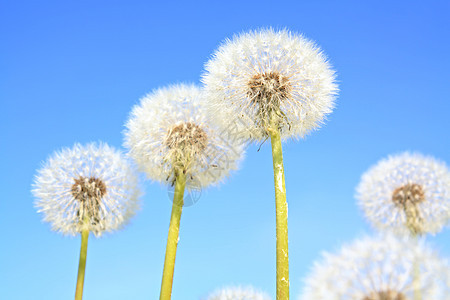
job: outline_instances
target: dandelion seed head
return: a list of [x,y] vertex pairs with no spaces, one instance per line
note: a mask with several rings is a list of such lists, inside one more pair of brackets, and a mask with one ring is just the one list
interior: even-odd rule
[[265,293],[261,292],[257,290],[252,287],[228,287],[216,291],[211,294],[206,300],[270,300],[270,297]]
[[204,187],[218,182],[226,176],[232,170],[237,168],[239,161],[243,155],[244,147],[239,141],[222,133],[216,126],[214,121],[215,117],[208,114],[206,107],[206,101],[201,89],[193,85],[179,84],[156,90],[142,98],[139,105],[135,106],[126,125],[125,138],[125,145],[129,150],[129,155],[134,159],[140,170],[146,173],[149,178],[164,183],[173,184],[178,171],[186,174],[188,182],[199,182]]
[[136,173],[134,169],[119,151],[105,144],[98,144],[92,143],[84,146],[76,143],[73,148],[65,148],[58,152],[54,153],[38,171],[33,184],[33,193],[36,199],[35,204],[39,212],[43,214],[45,222],[51,223],[52,229],[67,235],[74,235],[86,229],[101,237],[102,233],[119,229],[129,221],[139,207],[138,198],[140,194]]
[[431,157],[424,156],[420,154],[402,153],[382,160],[376,165],[371,168],[363,175],[356,192],[359,205],[372,225],[381,230],[391,230],[399,234],[422,234],[439,232],[448,222],[450,218],[450,172],[445,164]]
[[[402,300],[413,299],[414,291],[417,287],[424,299],[445,300],[450,291],[447,284],[450,277],[448,261],[442,259],[422,241],[406,238],[398,238],[392,235],[381,235],[376,237],[366,237],[343,247],[337,254],[324,253],[321,262],[316,262],[311,273],[305,281],[305,287],[299,299],[310,300]],[[418,284],[414,281],[414,269],[416,265],[420,273],[420,280]]]
[[214,54],[205,67],[206,71],[202,77],[210,106],[214,114],[221,114],[227,116],[220,119],[226,127],[231,122],[236,122],[253,139],[263,141],[268,135],[267,130],[274,122],[281,132],[282,139],[302,137],[322,124],[326,116],[333,110],[337,89],[334,72],[329,65],[325,56],[319,48],[311,41],[300,35],[292,33],[286,30],[276,31],[272,29],[266,29],[244,33],[226,41]]

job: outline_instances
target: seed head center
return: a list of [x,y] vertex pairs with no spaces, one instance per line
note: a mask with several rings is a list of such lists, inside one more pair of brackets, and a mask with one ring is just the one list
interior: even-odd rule
[[403,207],[411,205],[415,205],[421,202],[425,201],[425,194],[422,186],[414,183],[409,183],[396,189],[395,189],[392,196],[392,200],[394,203]]
[[409,183],[396,189],[393,193],[392,197],[392,201],[399,207],[404,210],[406,217],[406,225],[412,234],[415,235],[422,234],[424,230],[424,221],[421,214],[418,204],[425,201],[425,194],[423,188],[419,184]]
[[80,223],[84,223],[86,216],[91,224],[97,224],[100,220],[100,204],[101,198],[105,196],[107,192],[106,184],[101,180],[95,177],[86,177],[80,176],[78,179],[74,179],[74,183],[72,186],[71,191],[74,198],[80,202],[79,208],[77,212],[77,216]]
[[175,126],[169,129],[168,135],[165,142],[166,146],[170,149],[184,153],[197,154],[202,152],[206,148],[207,142],[207,135],[205,131],[199,126],[191,122],[187,122]]
[[390,290],[386,290],[388,291],[379,291],[373,292],[363,298],[363,300],[407,300],[406,296],[402,293],[396,291]]
[[288,77],[284,76],[277,72],[271,72],[267,73],[258,74],[253,76],[248,83],[248,90],[247,94],[251,101],[265,106],[274,105],[279,106],[279,102],[280,102],[284,99],[289,98],[292,88]]
[[255,124],[262,130],[263,134],[267,135],[267,129],[276,124],[281,130],[282,124],[290,126],[290,122],[281,108],[282,103],[291,97],[292,86],[288,77],[276,72],[255,74],[249,81],[248,84],[247,96],[250,100],[250,103],[256,107]]
[[97,201],[101,199],[105,195],[107,191],[106,186],[103,181],[97,178],[93,177],[88,178],[81,176],[79,178],[74,180],[76,182],[72,186],[71,191],[74,198],[81,202],[86,202],[91,201],[94,199]]

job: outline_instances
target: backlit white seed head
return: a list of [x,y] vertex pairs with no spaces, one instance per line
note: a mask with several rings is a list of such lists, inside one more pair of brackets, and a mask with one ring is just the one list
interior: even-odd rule
[[[304,300],[413,300],[416,290],[422,295],[422,299],[448,300],[450,293],[449,278],[449,263],[436,255],[431,248],[427,247],[423,242],[412,239],[399,239],[392,235],[374,237],[366,237],[342,248],[340,252],[336,254],[324,253],[321,261],[315,264],[311,273],[305,282],[303,293],[299,299]],[[419,272],[414,271],[416,267]]]
[[450,172],[445,164],[431,157],[424,156],[420,154],[402,153],[382,160],[363,175],[356,194],[359,205],[368,219],[375,227],[385,230],[392,230],[400,234],[412,233],[413,235],[438,232],[450,221]]
[[51,223],[52,229],[65,234],[74,235],[86,229],[99,236],[104,232],[109,232],[120,228],[129,221],[138,208],[138,197],[140,193],[136,172],[120,152],[105,144],[92,144],[84,146],[77,144],[71,149],[65,148],[53,154],[38,172],[35,178],[32,191],[36,199],[35,204],[39,212],[43,214],[45,222]]
[[151,179],[165,183],[173,184],[178,171],[187,175],[187,182],[194,180],[200,183],[202,187],[218,182],[222,179],[232,170],[237,168],[238,162],[243,155],[243,144],[236,138],[218,130],[215,125],[216,115],[208,115],[204,96],[201,90],[193,85],[180,84],[165,88],[161,88],[147,95],[133,108],[129,119],[126,125],[125,138],[125,146],[129,149],[129,153],[141,170]]
[[302,137],[322,124],[325,118],[333,109],[336,95],[338,90],[335,81],[335,75],[322,51],[311,41],[300,35],[292,33],[287,30],[276,31],[271,28],[242,34],[224,42],[207,63],[202,79],[213,113],[226,115],[223,126],[228,126],[232,121],[240,126],[241,130],[246,132],[250,138],[257,140],[263,140],[268,137],[267,129],[276,126],[281,132],[282,139]]
[[258,291],[252,287],[227,287],[229,288],[224,288],[216,291],[209,296],[206,300],[270,300],[270,297],[265,293]]

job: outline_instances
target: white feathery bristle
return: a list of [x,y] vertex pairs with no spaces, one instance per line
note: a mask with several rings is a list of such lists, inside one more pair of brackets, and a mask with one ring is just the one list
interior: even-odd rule
[[216,291],[212,293],[212,294],[208,296],[207,300],[270,300],[270,298],[267,294],[257,290],[252,287],[228,287]]
[[149,178],[167,184],[173,183],[175,170],[181,167],[186,174],[189,186],[189,181],[199,182],[204,187],[218,182],[229,174],[230,170],[237,169],[239,160],[243,157],[244,145],[239,139],[222,132],[215,125],[216,115],[208,115],[202,90],[195,85],[180,84],[158,89],[140,99],[140,104],[135,106],[126,125],[125,138],[125,145],[129,150],[129,155],[134,159],[141,171],[145,172]]
[[360,207],[369,221],[378,229],[393,231],[399,234],[406,234],[410,231],[407,225],[408,215],[404,208],[393,201],[395,191],[407,185],[413,185],[420,186],[423,200],[415,204],[415,218],[418,218],[420,233],[437,233],[450,221],[450,171],[444,163],[433,158],[416,153],[405,152],[382,160],[363,174],[360,184],[357,188],[356,195]]
[[[73,148],[65,148],[55,153],[48,159],[43,167],[38,171],[34,181],[32,192],[36,198],[35,204],[39,212],[43,214],[45,222],[51,223],[52,229],[65,234],[74,235],[86,228],[98,237],[104,232],[110,232],[120,228],[134,216],[139,206],[138,200],[140,192],[136,170],[131,166],[129,161],[118,151],[104,143],[97,144],[93,143],[85,145],[75,144]],[[93,187],[93,191],[86,191],[88,187]],[[88,223],[84,222],[86,217],[90,219]]]
[[[299,300],[332,300],[391,299],[399,300],[414,299],[415,290],[419,291],[423,299],[448,300],[450,290],[447,284],[450,278],[449,265],[448,261],[439,258],[432,249],[426,246],[423,242],[410,238],[398,238],[392,235],[381,235],[377,237],[366,237],[359,240],[350,245],[344,246],[339,253],[335,254],[324,253],[321,261],[314,264],[313,270],[305,281],[305,287]],[[415,266],[419,268],[418,285],[414,273]]]
[[[226,129],[232,123],[238,124],[245,133],[252,139],[261,141],[267,138],[265,124],[269,123],[267,109],[275,108],[282,139],[291,138],[301,138],[321,125],[328,114],[332,111],[338,90],[335,80],[335,73],[331,68],[325,56],[315,43],[298,34],[293,33],[287,30],[276,31],[270,28],[257,31],[252,31],[236,36],[222,44],[206,64],[206,70],[202,77],[211,111],[215,114],[224,114],[220,119]],[[255,99],[258,92],[270,95],[271,100],[263,105]],[[264,91],[254,87],[259,86],[265,77]]]

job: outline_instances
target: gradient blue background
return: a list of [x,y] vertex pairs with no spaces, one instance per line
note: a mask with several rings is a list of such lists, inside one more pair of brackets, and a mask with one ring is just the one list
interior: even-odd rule
[[[1,235],[0,258],[0,294],[2,299],[73,299],[80,240],[53,233],[36,212],[30,190],[35,171],[53,151],[77,142],[104,141],[117,147],[122,145],[124,124],[132,106],[146,93],[158,87],[179,82],[198,82],[203,66],[220,42],[236,33],[265,26],[284,28],[303,33],[321,46],[337,71],[341,91],[335,110],[324,127],[302,141],[285,143],[284,148],[289,214],[291,297],[296,300],[302,286],[302,280],[322,250],[335,251],[343,244],[372,231],[355,204],[354,191],[362,173],[382,157],[409,149],[432,155],[450,163],[449,117],[450,23],[450,6],[448,1],[211,1],[153,3],[149,1],[8,1],[0,0],[0,79],[1,123],[0,220]],[[219,187],[204,191],[199,202],[183,212],[173,291],[173,300],[197,299],[222,286],[232,284],[253,285],[275,296],[275,223],[271,153],[267,142],[258,153],[256,145],[249,148],[241,169]],[[126,229],[100,239],[90,238],[84,299],[158,299],[171,204],[165,187],[146,181],[142,209]],[[450,257],[450,229],[428,239],[445,256]]]

